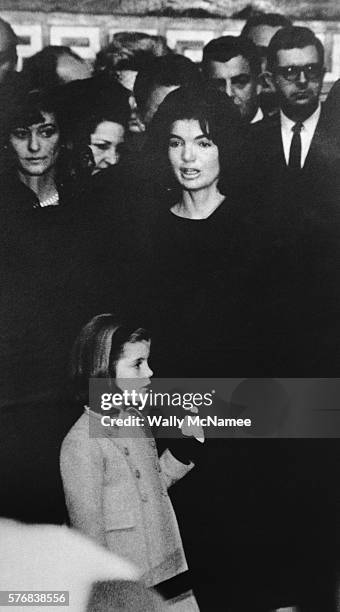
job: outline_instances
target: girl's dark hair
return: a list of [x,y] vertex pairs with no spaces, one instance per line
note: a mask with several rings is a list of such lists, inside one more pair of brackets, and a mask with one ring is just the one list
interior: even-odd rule
[[170,93],[160,105],[150,125],[149,134],[144,149],[147,162],[147,170],[151,177],[158,176],[163,185],[168,188],[174,188],[176,184],[168,157],[168,148],[171,126],[175,121],[185,119],[194,119],[198,121],[204,135],[210,138],[218,147],[220,166],[220,183],[219,187],[222,192],[226,191],[225,179],[227,179],[228,187],[231,179],[235,180],[242,166],[241,156],[245,135],[245,126],[239,113],[230,99],[223,93],[205,84],[194,87],[182,87]]
[[83,327],[74,344],[71,356],[71,374],[75,387],[76,398],[87,402],[89,378],[115,378],[115,369],[117,362],[122,354],[126,342],[150,341],[150,334],[145,328],[137,327],[130,322],[122,323],[111,313],[96,315]]

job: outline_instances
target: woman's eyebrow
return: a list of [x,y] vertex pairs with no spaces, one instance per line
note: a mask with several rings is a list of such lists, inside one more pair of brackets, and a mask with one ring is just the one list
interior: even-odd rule
[[57,127],[55,123],[40,123],[38,124],[33,124],[27,125],[17,126],[13,128],[13,132],[15,132],[17,130],[30,130],[35,128],[36,129],[40,129],[48,127],[52,127],[55,128]]
[[[195,137],[194,140],[198,140],[204,138],[208,138],[209,140],[209,136],[206,135],[202,133]],[[178,138],[176,139],[184,140],[183,137],[179,136],[175,134],[170,134],[169,138]]]

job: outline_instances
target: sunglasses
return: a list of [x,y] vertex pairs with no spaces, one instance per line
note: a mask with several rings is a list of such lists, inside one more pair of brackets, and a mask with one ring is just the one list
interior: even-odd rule
[[294,65],[285,67],[276,67],[275,72],[278,75],[282,76],[286,80],[290,82],[296,82],[300,79],[302,72],[307,80],[316,80],[321,77],[323,72],[323,68],[321,64],[317,63],[312,63],[302,66],[298,65]]

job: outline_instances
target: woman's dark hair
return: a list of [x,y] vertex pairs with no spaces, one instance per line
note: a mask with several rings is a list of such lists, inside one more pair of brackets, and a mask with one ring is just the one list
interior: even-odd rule
[[[60,136],[59,140],[60,144],[64,144],[65,138],[65,125],[63,119],[63,114],[57,92],[59,88],[50,90],[34,89],[30,89],[27,82],[23,79],[18,78],[15,83],[11,84],[3,89],[0,94],[0,137],[1,149],[3,156],[3,166],[6,172],[16,163],[9,143],[11,133],[17,128],[27,127],[44,121],[43,113],[53,113],[59,129]],[[58,165],[60,160],[60,155],[58,159]]]
[[78,119],[73,128],[70,138],[73,145],[80,149],[90,144],[90,137],[95,131],[98,125],[105,121],[116,123],[127,129],[130,112],[129,106],[122,101],[119,101],[115,106],[107,104],[103,105],[98,104],[92,108],[89,112]]
[[[79,119],[74,126],[72,132],[69,136],[68,145],[68,150],[70,155],[71,165],[70,171],[73,178],[80,177],[83,173],[83,179],[86,179],[87,173],[91,174],[94,166],[94,160],[92,152],[90,148],[90,137],[95,131],[98,125],[105,121],[116,123],[121,125],[126,131],[129,117],[129,108],[114,108],[107,106],[93,108],[89,114]],[[123,149],[123,144],[120,148]]]
[[89,378],[115,378],[115,368],[127,342],[150,341],[150,334],[145,328],[137,327],[130,322],[122,323],[111,313],[96,315],[83,327],[74,344],[71,357],[71,376],[74,381],[77,398],[87,402]]
[[[64,123],[66,130],[66,138],[71,160],[71,173],[78,177],[81,172],[81,167],[84,172],[91,171],[91,158],[93,163],[92,154],[89,148],[90,136],[95,130],[98,125],[104,121],[108,121],[122,125],[126,130],[130,115],[129,96],[127,92],[119,83],[109,80],[102,74],[88,79],[71,82],[60,88],[61,96],[61,104],[65,114]],[[87,154],[89,158],[88,169],[86,166]]]
[[182,87],[170,93],[159,107],[150,125],[149,134],[145,146],[145,156],[151,177],[157,176],[164,186],[168,188],[175,188],[175,182],[168,157],[169,138],[172,124],[177,120],[188,119],[196,119],[199,123],[203,134],[210,138],[218,147],[220,166],[220,191],[225,192],[226,186],[223,182],[227,179],[228,189],[230,185],[230,180],[235,180],[242,166],[242,154],[245,132],[245,126],[235,106],[227,96],[206,84],[195,87]]
[[16,84],[15,88],[11,88],[7,93],[7,99],[8,105],[3,111],[2,132],[7,135],[7,140],[15,128],[22,127],[26,127],[44,121],[43,112],[53,113],[57,120],[59,129],[62,135],[63,129],[63,123],[61,117],[61,110],[55,90],[31,89],[25,89]]

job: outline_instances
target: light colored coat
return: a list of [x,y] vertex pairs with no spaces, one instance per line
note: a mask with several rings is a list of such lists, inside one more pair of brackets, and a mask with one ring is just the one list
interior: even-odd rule
[[176,460],[168,450],[158,459],[156,444],[150,432],[141,427],[105,427],[100,423],[101,416],[88,409],[74,425],[63,442],[61,452],[61,471],[69,516],[72,525],[113,552],[132,561],[141,569],[147,586],[155,585],[186,570],[187,566],[177,522],[166,488],[190,471],[194,464],[185,465]]

